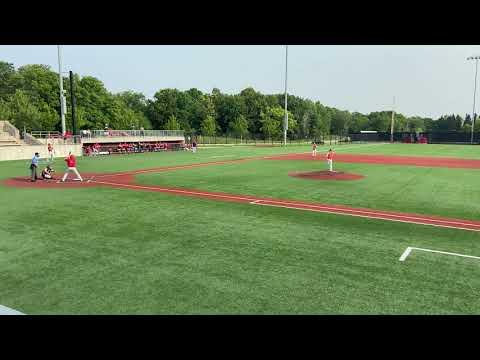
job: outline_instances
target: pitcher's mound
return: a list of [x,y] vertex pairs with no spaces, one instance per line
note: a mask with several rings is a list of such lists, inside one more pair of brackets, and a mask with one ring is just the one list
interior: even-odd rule
[[315,171],[313,172],[294,172],[287,174],[290,176],[303,178],[317,180],[359,180],[365,177],[362,175],[337,171],[329,172],[331,171]]

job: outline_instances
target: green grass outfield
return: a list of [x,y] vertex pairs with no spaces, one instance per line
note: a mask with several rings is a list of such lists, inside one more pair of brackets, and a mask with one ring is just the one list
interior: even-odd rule
[[[480,312],[480,260],[414,251],[404,263],[397,260],[408,246],[480,256],[480,233],[287,209],[229,203],[164,194],[105,188],[63,189],[16,189],[0,186],[0,304],[31,314],[474,314]],[[429,168],[359,164],[336,164],[349,172],[368,173],[364,180],[345,182],[324,182],[286,177],[290,170],[306,170],[317,163],[263,160],[137,176],[143,182],[325,202],[478,219],[480,199],[479,170]],[[294,152],[310,151],[308,146],[260,148],[242,146],[199,150],[197,154],[186,152],[121,155],[109,157],[78,159],[80,172],[108,172]],[[447,145],[337,145],[336,152],[480,158],[480,147]],[[0,179],[28,174],[27,161],[0,162]],[[62,171],[60,159],[56,170]]]

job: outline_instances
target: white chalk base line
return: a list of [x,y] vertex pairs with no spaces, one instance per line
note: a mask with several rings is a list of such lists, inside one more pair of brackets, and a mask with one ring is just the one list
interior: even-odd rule
[[475,259],[480,260],[480,257],[455,253],[448,252],[422,248],[412,247],[407,247],[406,249],[399,259],[399,261],[405,261],[412,251],[415,250],[428,252],[437,253],[448,255],[456,256]]
[[26,315],[20,312],[2,305],[0,305],[0,315]]

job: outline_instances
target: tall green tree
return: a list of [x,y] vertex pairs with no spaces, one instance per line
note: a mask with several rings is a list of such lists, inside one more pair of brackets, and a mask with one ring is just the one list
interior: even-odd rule
[[383,111],[379,112],[373,112],[369,114],[368,113],[369,122],[368,129],[366,130],[371,130],[383,132],[387,132],[390,131],[391,117],[391,112],[389,111]]
[[350,129],[349,129],[351,133],[357,133],[363,130],[367,130],[369,121],[369,118],[365,115],[358,112],[354,112],[353,114],[352,112],[351,124]]
[[42,120],[42,115],[34,104],[32,100],[26,92],[22,90],[16,90],[14,95],[9,98],[8,105],[10,112],[11,117],[6,120],[9,120],[19,129],[23,130],[24,128],[28,131],[37,130],[44,130],[41,128]]
[[172,114],[168,119],[164,126],[165,130],[179,130],[181,129],[181,125],[180,124],[177,120],[176,116]]
[[184,129],[189,128],[190,126],[184,112],[185,105],[185,94],[177,89],[162,89],[154,94],[153,100],[148,101],[147,110],[148,117],[153,127],[160,130],[165,124],[167,120],[170,116],[174,115],[181,124]]
[[3,100],[0,99],[0,119],[4,120],[8,120],[12,119],[12,112],[11,107],[9,101]]
[[59,95],[59,85],[58,74],[52,71],[48,65],[39,65],[35,64],[33,65],[26,65],[19,68],[11,78],[11,83],[16,89],[20,89],[26,93],[35,102],[43,102],[55,110],[59,113],[60,104]]
[[348,133],[351,121],[351,116],[349,112],[347,111],[341,111],[336,109],[332,109],[331,126],[331,133],[337,135],[342,135]]
[[229,132],[235,136],[236,136],[240,137],[241,141],[248,133],[248,122],[246,118],[241,114],[240,113],[234,120],[229,123]]
[[243,115],[245,118],[246,110],[244,100],[241,96],[233,95],[218,94],[213,96],[212,97],[212,101],[215,107],[216,120],[221,132],[224,133],[228,132],[230,122],[234,121],[238,116]]
[[15,92],[14,87],[12,83],[12,79],[15,73],[15,69],[13,64],[2,61],[0,61],[0,100],[4,100]]
[[202,122],[201,127],[201,131],[202,135],[209,136],[214,136],[216,133],[217,129],[217,125],[215,121],[215,118],[211,115],[207,115],[203,121]]
[[129,108],[137,112],[142,113],[146,113],[147,105],[147,101],[145,95],[141,93],[132,91],[124,91],[117,94],[116,93],[116,97],[120,98]]
[[[267,102],[264,95],[256,91],[251,87],[242,90],[239,94],[244,104],[244,116],[248,123],[248,128],[254,133],[260,132],[260,117],[261,113],[265,111],[268,106]],[[236,121],[236,117],[233,121]]]
[[[279,137],[282,132],[285,113],[284,114],[284,109],[278,106],[274,107],[268,107],[265,112],[262,112],[261,117],[261,130],[265,136],[270,139]],[[297,125],[296,120],[293,115],[289,111],[288,124],[288,132],[294,132]]]

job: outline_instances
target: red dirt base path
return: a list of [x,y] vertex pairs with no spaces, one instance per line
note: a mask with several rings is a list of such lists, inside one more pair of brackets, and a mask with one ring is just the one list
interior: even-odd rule
[[[166,193],[192,197],[231,202],[247,203],[254,205],[277,207],[299,210],[345,215],[365,218],[408,223],[480,232],[480,221],[453,219],[441,217],[361,208],[355,208],[341,205],[325,204],[292,200],[276,199],[246,195],[240,195],[217,192],[211,192],[192,189],[178,188],[136,184],[134,175],[147,172],[162,171],[170,171],[176,169],[183,169],[189,166],[184,165],[180,166],[133,171],[122,173],[98,174],[81,174],[85,181],[81,182],[69,181],[63,184],[57,180],[51,181],[38,180],[37,182],[30,182],[28,177],[18,177],[4,180],[4,185],[16,187],[35,188],[66,189],[99,186],[106,186],[112,188]],[[211,165],[213,163],[192,164],[191,167]]]
[[348,173],[340,171],[315,171],[313,172],[292,172],[288,174],[289,176],[315,180],[358,180],[364,178],[364,176],[358,174]]
[[[480,169],[480,160],[472,159],[453,158],[441,157],[419,157],[370,155],[352,154],[335,154],[334,158],[334,162],[359,163],[394,165],[414,166],[433,167],[459,168]],[[263,159],[272,160],[295,160],[318,161],[326,161],[324,154],[319,154],[315,157],[310,154],[312,153],[304,153],[300,154],[290,154],[267,157]]]

